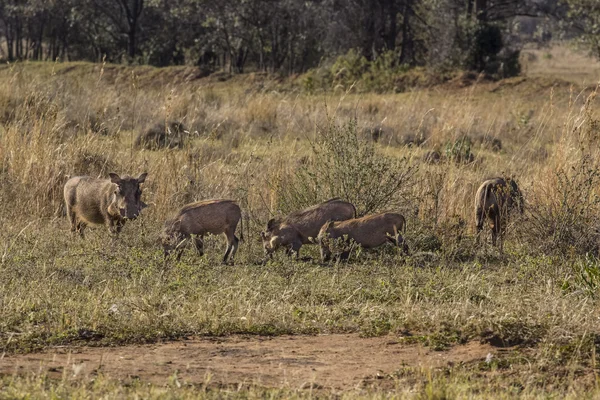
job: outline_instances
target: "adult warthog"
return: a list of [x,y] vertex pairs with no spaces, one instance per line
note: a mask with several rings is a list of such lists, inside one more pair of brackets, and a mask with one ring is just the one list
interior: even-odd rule
[[492,243],[495,247],[499,237],[499,246],[501,253],[503,249],[503,237],[510,212],[516,209],[522,214],[524,205],[523,196],[516,182],[512,179],[496,178],[484,181],[478,189],[475,198],[475,211],[477,235],[476,242],[479,243],[481,232],[483,229],[486,218],[491,221],[492,239]]
[[261,232],[264,250],[267,257],[271,257],[278,248],[282,247],[286,248],[288,255],[295,253],[297,259],[299,256],[299,251],[302,245],[312,243],[311,239],[315,238],[318,234],[321,227],[329,220],[338,221],[342,221],[355,217],[356,211],[355,207],[351,203],[335,198],[303,210],[292,213],[281,219],[272,219],[268,221],[266,231]]
[[64,186],[64,196],[66,207],[66,212],[71,225],[71,231],[77,232],[83,237],[85,228],[88,224],[103,225],[107,226],[110,232],[116,234],[120,232],[126,221],[136,219],[146,204],[141,201],[142,192],[140,185],[147,178],[147,173],[143,173],[137,178],[126,175],[121,177],[113,173],[109,173],[110,179],[102,179],[85,176],[71,177]]
[[[384,213],[366,216],[359,218],[336,222],[337,221],[329,221],[321,228],[316,240],[321,245],[321,256],[323,262],[330,261],[332,253],[331,246],[331,241],[341,238],[349,242],[351,239],[363,248],[374,248],[389,242],[402,249],[407,255],[408,251],[408,247],[402,235],[405,231],[406,227],[406,220],[400,213]],[[349,249],[344,249],[344,251],[336,255],[344,259],[348,257],[349,253]]]
[[[207,200],[193,203],[183,206],[174,218],[166,221],[164,227],[161,238],[166,258],[172,250],[178,250],[177,261],[181,258],[184,247],[193,237],[193,243],[199,255],[203,255],[204,235],[209,234],[224,234],[227,240],[227,248],[223,259],[223,263],[233,259],[237,251],[240,239],[235,236],[236,227],[241,220],[241,210],[234,200],[219,199],[221,200]],[[243,239],[243,232],[239,235]]]

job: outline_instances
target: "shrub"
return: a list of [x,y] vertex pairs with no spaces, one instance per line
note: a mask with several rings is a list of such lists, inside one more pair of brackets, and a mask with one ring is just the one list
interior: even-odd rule
[[593,298],[597,297],[600,286],[600,260],[595,256],[591,254],[586,254],[585,257],[578,259],[573,268],[574,275],[573,280],[574,284],[571,289],[573,289]]
[[474,156],[471,151],[472,143],[470,137],[465,136],[453,142],[449,142],[446,144],[445,153],[446,158],[460,164],[462,163],[466,164],[470,163],[474,161]]
[[336,86],[340,85],[346,90],[362,78],[363,73],[367,71],[369,65],[369,61],[355,50],[352,49],[345,55],[338,57],[336,61],[331,68],[331,73],[334,85]]
[[146,131],[140,134],[136,139],[134,145],[138,149],[142,148],[150,150],[156,150],[166,148],[182,148],[187,131],[183,124],[177,121],[169,121],[163,124],[159,122]]
[[562,254],[566,252],[582,254],[589,253],[597,254],[599,234],[597,216],[600,212],[600,197],[596,191],[600,181],[600,166],[589,157],[585,156],[575,166],[560,168],[555,174],[555,178],[547,181],[548,185],[543,186],[530,200],[529,215],[527,222],[524,226],[526,240],[530,241],[532,248],[537,248],[545,253]]
[[400,206],[417,167],[409,163],[408,158],[394,159],[376,153],[375,143],[360,137],[355,119],[341,126],[328,119],[326,126],[318,129],[316,140],[311,142],[312,156],[308,162],[300,166],[294,175],[279,179],[275,184],[275,189],[279,203],[279,209],[285,212],[299,209],[333,197],[338,197],[351,202],[356,206],[358,216],[381,210],[395,209]]

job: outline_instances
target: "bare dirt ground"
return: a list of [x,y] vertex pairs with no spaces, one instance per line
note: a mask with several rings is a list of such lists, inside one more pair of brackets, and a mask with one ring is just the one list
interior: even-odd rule
[[174,377],[181,383],[220,385],[256,384],[269,387],[313,387],[337,389],[350,389],[372,384],[379,378],[405,367],[441,367],[455,364],[483,361],[489,353],[495,354],[500,350],[489,345],[473,342],[455,346],[445,351],[434,351],[418,344],[405,345],[393,336],[366,338],[348,334],[344,335],[296,336],[268,337],[234,336],[219,338],[205,338],[159,344],[116,347],[75,347],[53,348],[41,353],[22,355],[6,355],[0,359],[0,374],[9,375],[15,374],[44,373],[54,378],[69,377],[91,377],[99,373],[111,378],[126,381],[135,379],[156,384],[164,384]]

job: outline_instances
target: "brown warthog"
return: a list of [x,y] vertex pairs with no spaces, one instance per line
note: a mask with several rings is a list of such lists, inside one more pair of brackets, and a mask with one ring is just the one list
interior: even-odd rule
[[[405,218],[401,214],[395,213],[381,213],[343,221],[329,221],[323,225],[317,237],[317,241],[321,247],[321,253],[322,261],[325,262],[331,258],[332,253],[329,241],[345,237],[348,241],[352,240],[364,248],[374,248],[382,245],[387,242],[391,242],[398,247],[402,248],[405,253],[408,253],[408,248],[401,234],[405,232],[406,226]],[[346,250],[340,255],[343,259],[348,257],[348,250]]]
[[[190,235],[195,235],[193,242],[199,255],[203,256],[203,239],[205,234],[222,234],[226,236],[228,245],[222,263],[226,263],[229,259],[233,260],[238,248],[239,240],[235,235],[235,231],[241,220],[241,210],[234,200],[207,200],[193,203],[186,205],[179,210],[175,218],[166,221],[164,227],[161,238],[166,258],[172,250],[178,250],[177,261],[181,258],[184,246],[192,239]],[[243,239],[243,232],[239,235]]]
[[299,256],[299,250],[303,244],[313,243],[311,239],[316,238],[322,225],[330,220],[337,221],[342,221],[355,217],[356,211],[354,205],[348,202],[335,198],[303,210],[292,213],[285,217],[280,219],[272,219],[268,221],[266,231],[261,232],[265,254],[269,258],[279,247],[286,247],[288,256],[295,252],[297,259]]
[[511,211],[516,208],[522,215],[524,205],[523,196],[515,181],[511,179],[498,178],[495,178],[484,181],[477,191],[475,198],[475,211],[477,234],[476,242],[479,242],[481,232],[486,218],[490,219],[492,224],[492,242],[495,247],[498,238],[500,238],[499,249],[503,251],[503,234]]
[[141,211],[147,205],[141,201],[142,190],[139,185],[145,181],[147,173],[142,173],[137,179],[126,175],[122,177],[113,173],[109,173],[110,179],[100,179],[87,176],[80,176],[69,178],[64,187],[64,195],[66,210],[71,226],[71,231],[77,232],[83,237],[86,224],[106,225],[111,233],[118,234],[127,220],[132,220],[138,217]]

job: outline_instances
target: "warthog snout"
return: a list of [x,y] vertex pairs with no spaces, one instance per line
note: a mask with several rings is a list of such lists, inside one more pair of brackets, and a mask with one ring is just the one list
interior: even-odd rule
[[273,246],[271,243],[271,235],[264,231],[260,233],[263,244],[263,248],[265,256],[270,256],[274,251]]
[[120,211],[121,216],[125,219],[130,220],[135,220],[140,214],[142,208],[141,207],[137,207],[133,207],[125,208],[121,208]]

